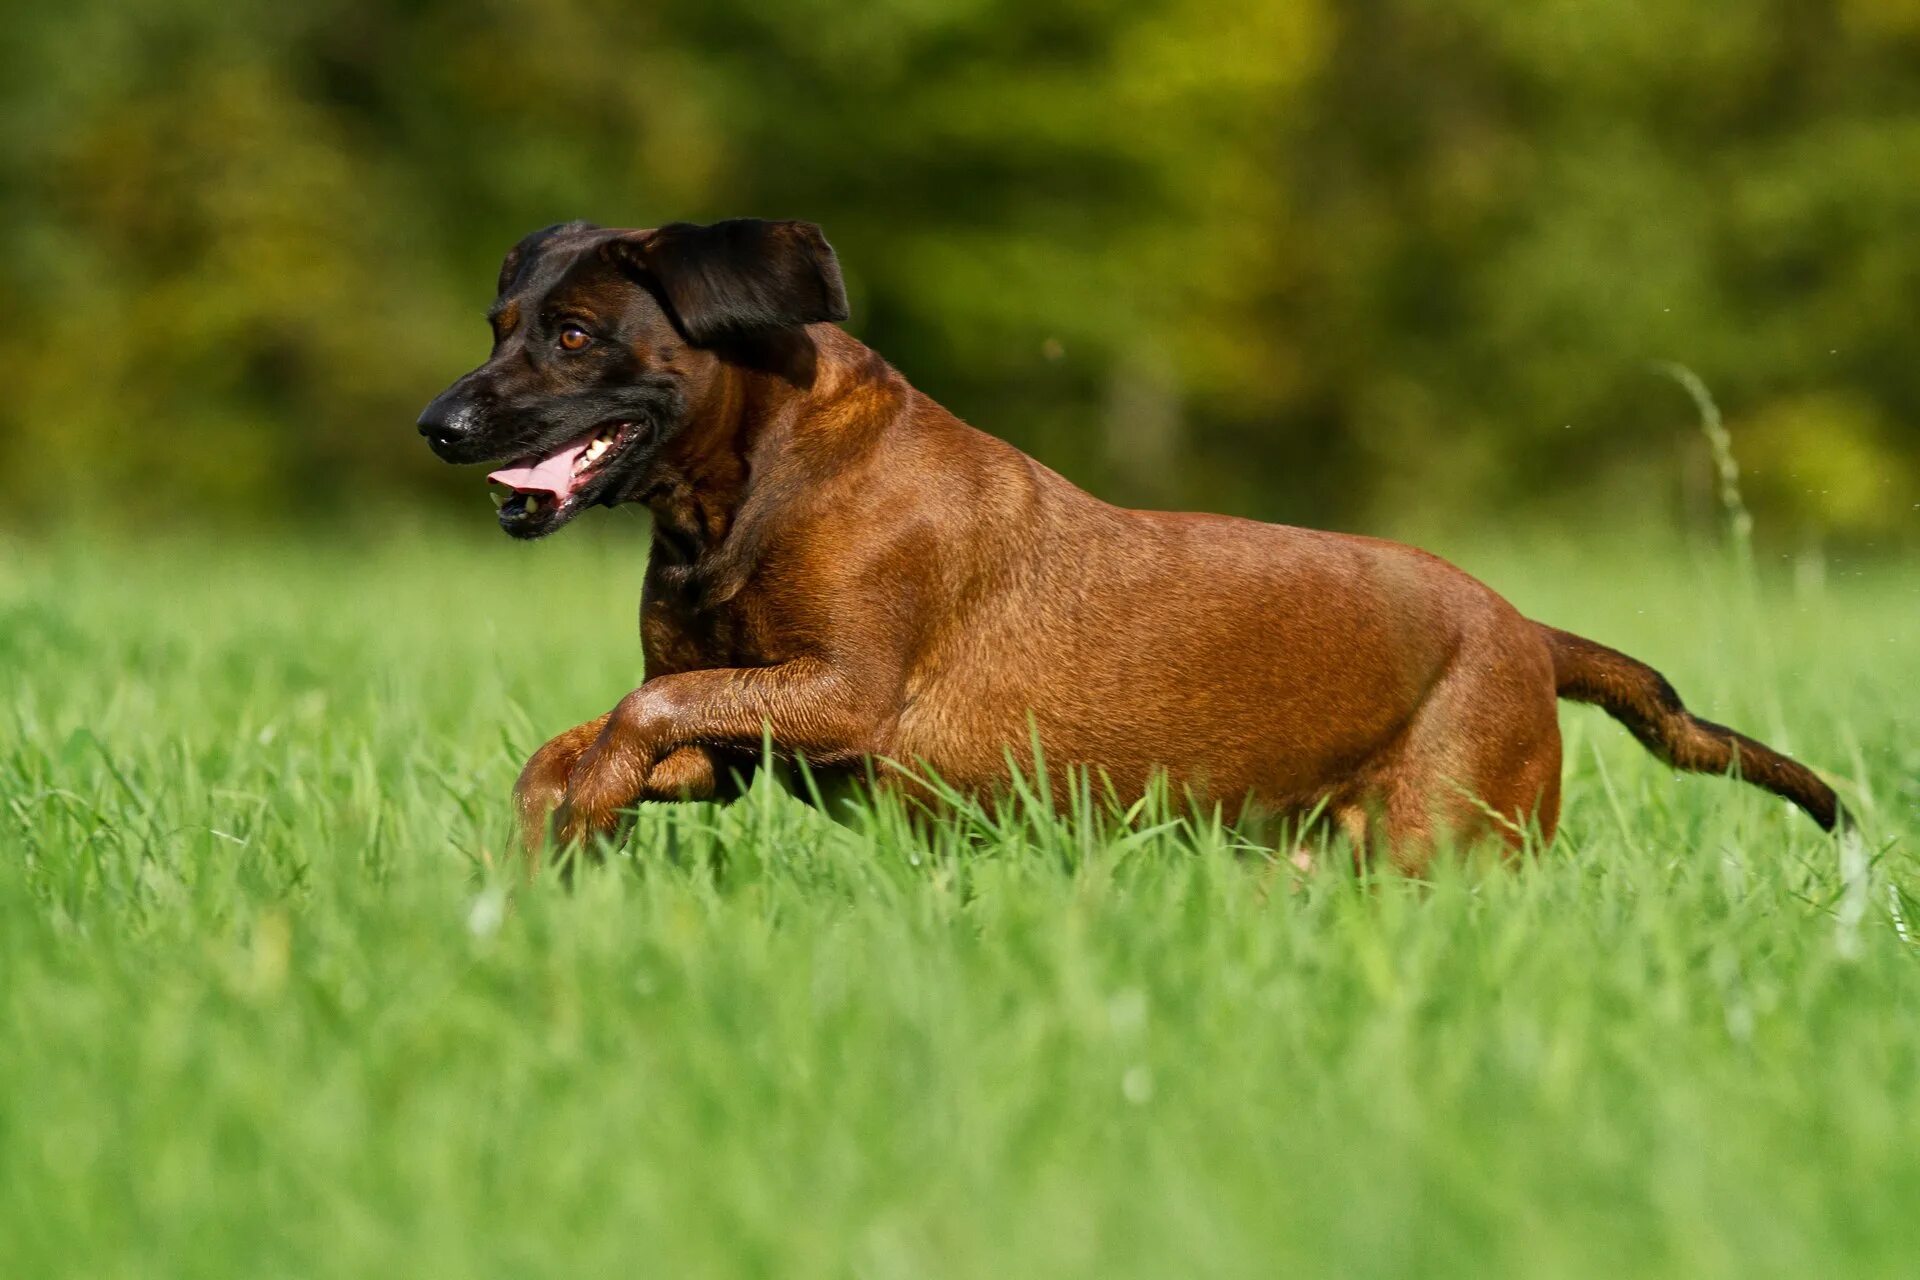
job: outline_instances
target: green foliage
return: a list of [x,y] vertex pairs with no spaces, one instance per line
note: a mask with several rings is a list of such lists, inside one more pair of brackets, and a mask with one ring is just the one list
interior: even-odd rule
[[[0,65],[0,287],[9,301],[0,336],[0,463],[16,478],[9,515],[339,515],[353,504],[429,495],[478,504],[474,478],[437,468],[410,432],[419,405],[483,351],[480,316],[500,253],[527,229],[576,215],[624,225],[752,213],[816,218],[844,253],[858,330],[936,397],[1114,496],[1329,522],[1434,526],[1486,505],[1570,514],[1599,498],[1620,518],[1663,518],[1712,490],[1685,401],[1648,364],[1673,359],[1698,370],[1725,403],[1737,442],[1755,432],[1762,524],[1796,540],[1910,538],[1920,471],[1920,365],[1909,357],[1919,292],[1920,21],[1910,0],[1689,0],[1679,3],[1108,0],[1054,7],[1001,0],[679,0],[635,9],[564,0],[235,6],[203,0],[74,0],[13,15]],[[1694,466],[1684,493],[1675,492],[1676,455]]]
[[1913,717],[1920,602],[1896,572],[1768,587],[1756,605],[1722,562],[1587,546],[1458,554],[1531,612],[1654,660],[1704,713],[1769,734],[1841,778],[1874,854],[1851,900],[1831,843],[1779,802],[1713,778],[1673,778],[1599,715],[1571,709],[1563,839],[1533,866],[1440,866],[1431,883],[1358,883],[1334,866],[1305,877],[1208,826],[1107,833],[1035,816],[957,845],[835,825],[764,789],[738,805],[651,808],[628,850],[565,891],[500,865],[513,771],[545,735],[607,707],[639,674],[631,608],[642,568],[629,536],[563,538],[533,554],[499,540],[386,539],[377,545],[0,546],[0,667],[14,674],[0,748],[0,1275],[346,1275],[1677,1275],[1904,1274],[1920,1249],[1920,957],[1899,929],[1920,923],[1920,737]]

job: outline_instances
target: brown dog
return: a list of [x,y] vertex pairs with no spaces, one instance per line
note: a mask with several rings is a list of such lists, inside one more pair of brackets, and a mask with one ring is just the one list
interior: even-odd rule
[[1216,516],[1123,510],[1099,501],[1012,447],[957,420],[833,322],[848,314],[836,259],[814,225],[738,220],[637,231],[568,224],[531,235],[509,254],[500,273],[491,357],[433,401],[419,426],[448,461],[521,459],[490,477],[514,490],[499,519],[518,538],[549,534],[588,505],[641,501],[653,512],[653,545],[640,616],[647,679],[606,715],[557,736],[530,759],[515,790],[529,848],[542,845],[551,815],[566,842],[610,832],[635,802],[717,795],[771,743],[827,780],[924,767],[965,792],[997,789],[1036,735],[1056,781],[1073,765],[1098,771],[1121,797],[1140,793],[1159,770],[1190,795],[1285,815],[1331,814],[1363,850],[1384,845],[1402,865],[1418,866],[1437,837],[1497,833],[1517,846],[1529,823],[1550,839],[1558,817],[1561,755],[1556,698],[1600,704],[1657,756],[1682,770],[1729,771],[1794,802],[1826,829],[1844,818],[1833,791],[1806,768],[1748,737],[1690,715],[1659,673],[1606,647],[1528,620],[1487,587],[1433,556],[1397,544]]

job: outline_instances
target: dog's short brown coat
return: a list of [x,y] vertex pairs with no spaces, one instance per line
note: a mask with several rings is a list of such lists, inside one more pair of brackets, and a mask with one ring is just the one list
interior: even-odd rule
[[[1131,797],[1162,770],[1180,793],[1287,816],[1325,811],[1365,850],[1418,866],[1441,836],[1554,834],[1562,769],[1557,698],[1598,702],[1677,768],[1729,770],[1796,802],[1827,828],[1843,817],[1832,791],[1804,767],[1752,740],[1689,715],[1658,673],[1614,651],[1528,620],[1489,588],[1434,556],[1394,543],[1210,515],[1125,510],[1100,501],[1009,445],[958,420],[829,319],[845,315],[837,263],[810,224],[739,222],[618,232],[576,224],[535,235],[508,257],[494,314],[514,318],[488,361],[438,399],[421,424],[448,457],[474,459],[553,442],[598,410],[579,409],[564,429],[541,425],[581,403],[642,384],[659,389],[651,419],[597,502],[644,501],[655,522],[640,622],[648,678],[607,714],[555,737],[529,760],[515,791],[529,846],[608,833],[635,803],[715,795],[770,742],[826,780],[927,770],[966,792],[998,789],[1037,735],[1057,791],[1080,765]],[[597,374],[549,349],[553,326],[580,314],[605,331]]]

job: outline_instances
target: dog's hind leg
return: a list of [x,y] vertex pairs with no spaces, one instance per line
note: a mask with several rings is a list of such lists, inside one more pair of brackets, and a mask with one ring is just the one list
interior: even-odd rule
[[1527,846],[1530,831],[1536,828],[1542,845],[1551,840],[1558,820],[1562,744],[1549,672],[1544,662],[1498,650],[1461,655],[1431,692],[1404,735],[1379,789],[1386,820],[1380,836],[1395,866],[1417,875],[1441,844],[1466,846],[1493,835],[1516,853]]

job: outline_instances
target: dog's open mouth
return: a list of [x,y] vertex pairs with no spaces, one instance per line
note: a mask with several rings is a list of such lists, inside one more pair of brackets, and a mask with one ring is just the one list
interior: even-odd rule
[[554,530],[588,504],[594,484],[609,461],[635,436],[634,423],[622,421],[605,424],[588,436],[572,441],[549,453],[522,458],[489,474],[486,480],[512,490],[498,510],[502,528],[515,537],[537,537]]

